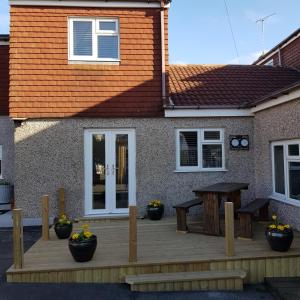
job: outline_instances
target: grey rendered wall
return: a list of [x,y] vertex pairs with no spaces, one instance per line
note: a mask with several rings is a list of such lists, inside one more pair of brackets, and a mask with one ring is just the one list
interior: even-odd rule
[[[84,119],[48,120],[37,120],[25,121],[22,126],[16,129],[15,137],[16,149],[16,200],[18,206],[24,208],[26,217],[40,217],[40,197],[44,194],[49,194],[52,200],[51,209],[52,214],[56,214],[56,192],[59,187],[65,187],[67,195],[67,213],[73,216],[82,216],[84,212],[84,156],[83,152],[84,128],[135,128],[137,151],[136,155],[137,191],[137,201],[140,215],[145,214],[145,206],[151,198],[160,198],[166,205],[166,215],[175,214],[172,206],[176,203],[194,198],[192,190],[199,187],[218,182],[227,181],[250,182],[250,190],[243,193],[243,200],[246,201],[253,197],[254,191],[253,132],[253,118],[172,119],[162,119]],[[226,144],[226,162],[227,172],[179,173],[175,173],[175,128],[202,128],[207,127],[225,128]],[[250,134],[251,151],[229,151],[229,142],[227,137],[231,134]]]
[[[271,142],[275,141],[293,139],[300,139],[300,99],[297,100],[262,111],[255,114],[254,125],[255,149],[255,166],[256,188],[256,196],[259,197],[269,196],[272,192],[272,172],[271,149]],[[283,202],[273,201],[271,207],[271,211],[278,214],[283,221],[289,223],[300,230],[300,221],[299,217],[300,213],[300,208],[282,203]]]
[[0,145],[2,145],[3,151],[3,159],[2,163],[3,173],[3,178],[13,184],[14,182],[14,123],[7,117],[1,117],[0,115]]

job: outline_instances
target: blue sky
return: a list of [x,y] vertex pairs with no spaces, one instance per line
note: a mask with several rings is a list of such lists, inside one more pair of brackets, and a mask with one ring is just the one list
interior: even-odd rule
[[[276,15],[266,21],[266,36],[265,48],[270,49],[300,26],[300,20],[299,16],[300,8],[300,0],[226,0],[228,7],[239,54],[239,60],[237,59],[227,18],[225,9],[224,0],[173,0],[170,11],[169,35],[170,51],[170,63],[201,63],[212,64],[216,63],[220,64],[233,63],[251,63],[261,52],[262,48],[260,26],[254,22],[257,18],[276,12]],[[9,29],[9,15],[8,0],[0,0],[0,33],[8,33]]]

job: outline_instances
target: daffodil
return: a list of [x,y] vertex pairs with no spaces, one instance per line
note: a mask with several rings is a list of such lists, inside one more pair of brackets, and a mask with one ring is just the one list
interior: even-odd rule
[[88,231],[89,227],[89,225],[87,224],[83,224],[82,227],[84,231]]
[[277,220],[277,216],[278,215],[274,214],[273,213],[272,218],[274,221]]
[[83,235],[87,238],[93,237],[92,236],[93,234],[91,232],[87,231],[83,233],[85,234]]
[[276,229],[276,225],[274,224],[272,224],[268,226],[270,227],[268,228],[272,229]]
[[284,231],[285,227],[282,225],[278,225],[277,228],[278,230],[283,231]]

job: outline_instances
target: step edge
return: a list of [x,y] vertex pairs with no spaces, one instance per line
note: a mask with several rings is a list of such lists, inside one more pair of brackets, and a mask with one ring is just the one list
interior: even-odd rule
[[[197,278],[196,276],[193,278],[183,277],[182,279],[178,278],[179,279],[169,278],[160,278],[159,281],[155,278],[151,278],[143,280],[135,281],[136,277],[140,276],[138,275],[129,275],[125,277],[125,282],[128,284],[136,284],[134,285],[142,284],[166,282],[190,281],[197,281],[206,280],[210,281],[213,280],[217,280],[238,279],[243,280],[246,278],[247,274],[245,271],[241,270],[237,272],[235,273],[237,274],[228,274],[228,276],[224,276],[224,273],[230,273],[229,269],[224,271],[218,271],[196,272],[183,272],[165,273],[161,273],[139,274],[142,275],[149,275],[149,277],[162,276],[162,275],[169,276],[176,276],[180,275],[184,276],[188,275],[185,273],[207,273],[207,274],[211,273],[215,273],[214,276],[208,277]],[[232,270],[235,271],[237,270]]]

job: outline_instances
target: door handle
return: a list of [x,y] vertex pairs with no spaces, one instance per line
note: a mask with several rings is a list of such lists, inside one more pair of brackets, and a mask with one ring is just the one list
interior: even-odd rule
[[106,172],[105,172],[108,177],[109,173],[109,165],[107,163],[106,168]]
[[115,175],[115,169],[116,171],[115,166],[113,163],[112,168],[112,175]]

